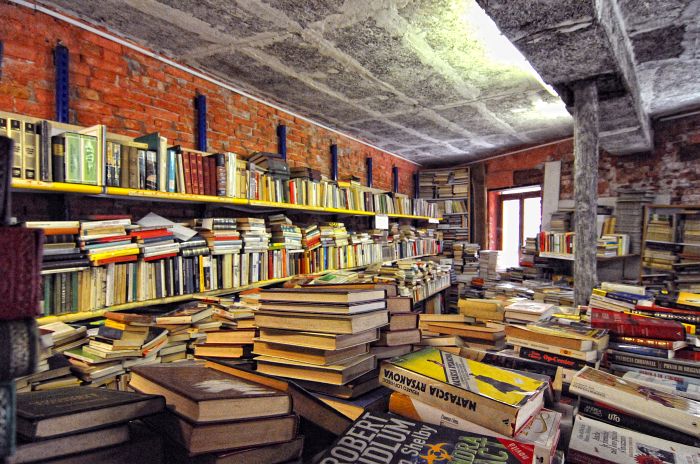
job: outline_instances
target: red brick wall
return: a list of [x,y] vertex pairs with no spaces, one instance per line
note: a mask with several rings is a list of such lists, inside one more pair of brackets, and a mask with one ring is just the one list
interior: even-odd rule
[[207,96],[209,151],[232,151],[245,156],[257,151],[277,151],[276,127],[279,123],[287,126],[288,159],[291,165],[309,165],[330,176],[330,145],[335,142],[339,148],[339,178],[343,180],[354,174],[366,179],[365,157],[373,157],[373,182],[375,187],[390,190],[392,186],[392,166],[399,166],[399,192],[413,194],[413,174],[418,166],[243,96],[92,33],[32,10],[0,0],[0,39],[4,42],[5,52],[0,83],[0,110],[49,119],[54,117],[54,69],[51,51],[59,40],[70,49],[70,122],[81,125],[105,124],[110,132],[133,136],[158,131],[172,143],[195,148],[194,96],[199,92]]
[[[621,188],[645,188],[660,193],[669,193],[673,203],[700,204],[700,114],[677,119],[654,123],[654,147],[651,154],[617,156],[602,152],[599,162],[599,173],[598,192],[600,196],[617,196],[617,190]],[[560,199],[573,199],[573,142],[569,140],[486,161],[487,189],[497,189],[514,187],[513,172],[519,170],[544,169],[544,161],[562,160]],[[698,155],[683,155],[688,152],[694,152]]]

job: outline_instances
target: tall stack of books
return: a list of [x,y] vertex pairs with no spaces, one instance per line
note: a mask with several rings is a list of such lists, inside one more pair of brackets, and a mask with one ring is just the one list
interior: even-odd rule
[[266,231],[264,219],[256,218],[237,218],[237,229],[240,233],[242,237],[244,247],[243,250],[246,253],[262,252],[267,251],[269,242],[269,236]]
[[258,370],[262,373],[337,385],[343,385],[375,368],[376,360],[369,352],[369,342],[379,339],[378,328],[388,323],[384,290],[360,290],[304,287],[300,288],[267,289],[260,292],[260,308],[255,315],[255,323],[261,333],[254,346]]
[[142,366],[134,369],[130,385],[135,391],[164,395],[167,406],[166,412],[146,418],[145,422],[166,440],[167,462],[191,462],[201,460],[225,462],[227,458],[240,462],[281,462],[285,459],[294,459],[300,455],[302,442],[297,437],[298,417],[291,413],[292,407],[291,398],[285,393],[205,367],[198,363],[186,362],[168,365]]
[[302,234],[302,245],[305,251],[310,251],[315,249],[321,246],[321,232],[316,224],[304,226],[301,230]]
[[[566,459],[577,463],[604,462],[628,463],[653,462],[692,462],[700,459],[700,433],[698,429],[697,419],[700,403],[656,388],[587,367],[577,373],[572,382],[570,392],[580,396],[572,437]],[[605,440],[605,436],[617,436],[617,440]]]
[[609,337],[605,329],[593,329],[583,323],[562,323],[553,318],[549,320],[530,323],[525,326],[510,325],[506,327],[506,342],[513,347],[518,356],[524,359],[548,363],[562,368],[564,382],[569,383],[577,371],[587,366],[598,367],[602,356],[608,344]]
[[481,250],[479,253],[479,276],[484,279],[493,280],[498,279],[498,273],[496,272],[498,256],[499,251],[493,250]]
[[653,203],[655,196],[653,192],[645,190],[622,189],[618,189],[618,195],[615,208],[617,220],[615,228],[616,233],[629,235],[630,239],[630,253],[635,254],[639,254],[641,250],[641,244],[643,224],[643,211],[644,205]]
[[17,433],[19,441],[16,453],[6,462],[14,463],[37,462],[51,460],[58,462],[76,462],[77,458],[84,462],[104,462],[111,455],[139,462],[159,462],[162,458],[161,444],[157,437],[150,435],[145,440],[138,432],[138,428],[128,422],[162,412],[165,406],[162,396],[101,389],[89,389],[81,387],[73,387],[23,393],[17,394]]

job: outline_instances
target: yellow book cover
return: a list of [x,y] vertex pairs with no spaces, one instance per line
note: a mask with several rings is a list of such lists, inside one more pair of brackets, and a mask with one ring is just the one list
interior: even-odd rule
[[385,386],[408,395],[450,413],[512,437],[543,405],[543,398],[547,385],[543,382],[519,373],[469,359],[431,347],[388,360],[382,365],[380,380]]
[[89,255],[90,261],[97,261],[109,258],[125,256],[136,255],[140,252],[138,248],[133,248],[131,249],[127,249],[117,250]]

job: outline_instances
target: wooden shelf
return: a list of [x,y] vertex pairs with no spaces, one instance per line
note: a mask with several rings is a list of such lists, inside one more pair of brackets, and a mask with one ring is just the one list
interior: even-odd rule
[[367,211],[304,205],[260,200],[253,200],[220,196],[199,195],[115,187],[107,187],[78,184],[33,181],[21,179],[13,179],[12,187],[17,190],[30,192],[35,191],[55,193],[59,194],[72,193],[95,195],[110,198],[148,199],[162,201],[247,206],[266,209],[277,209],[294,210],[323,213],[363,216],[370,216],[385,215],[392,218],[400,218],[427,221],[433,219],[441,220],[443,218],[433,218],[425,216],[402,214],[386,214]]

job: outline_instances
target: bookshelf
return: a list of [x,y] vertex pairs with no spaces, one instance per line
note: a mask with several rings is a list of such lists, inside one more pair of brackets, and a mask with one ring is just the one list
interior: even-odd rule
[[652,204],[644,206],[639,283],[660,290],[699,292],[700,288],[700,205],[673,205]]
[[459,168],[421,170],[418,177],[419,197],[429,202],[436,204],[439,218],[444,222],[438,226],[438,230],[443,232],[447,253],[451,250],[452,243],[457,241],[464,242],[471,242],[471,219],[470,170],[467,166]]

